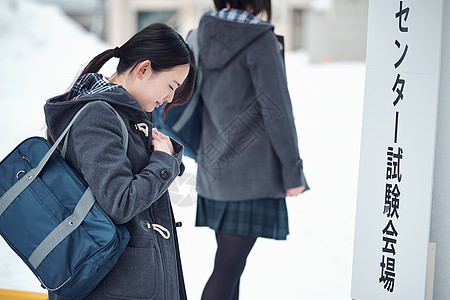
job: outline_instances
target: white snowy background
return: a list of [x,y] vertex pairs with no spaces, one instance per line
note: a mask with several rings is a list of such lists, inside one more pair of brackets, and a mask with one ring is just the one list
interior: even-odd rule
[[[299,299],[337,300],[350,298],[354,225],[365,69],[364,62],[309,64],[306,53],[298,52],[286,53],[288,80],[296,121],[301,155],[304,161],[304,170],[311,188],[307,193],[287,200],[289,213],[290,231],[287,241],[278,241],[259,239],[249,257],[241,282],[241,300],[278,299],[282,300]],[[85,31],[56,8],[30,2],[0,0],[0,159],[6,156],[21,140],[34,135],[44,136],[44,125],[43,106],[46,99],[67,90],[83,65],[100,52],[111,47]],[[178,182],[178,187],[171,187],[177,221],[182,221],[183,225],[178,232],[187,291],[189,299],[200,299],[200,295],[212,269],[216,245],[213,230],[194,227],[195,213],[195,198],[189,197],[182,202],[179,195],[191,193],[190,183]],[[0,288],[44,292],[34,275],[0,238]],[[193,161],[186,157],[187,175],[195,176],[196,168]],[[104,75],[111,76],[117,62],[113,60],[103,71]]]

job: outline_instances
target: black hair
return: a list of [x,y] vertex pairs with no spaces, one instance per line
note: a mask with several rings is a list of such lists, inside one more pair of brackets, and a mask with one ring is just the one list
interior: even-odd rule
[[152,71],[157,72],[168,70],[177,66],[188,64],[190,67],[189,72],[185,81],[176,91],[173,99],[171,103],[167,103],[164,107],[165,114],[170,107],[184,104],[189,100],[192,95],[195,81],[196,71],[194,54],[188,45],[181,36],[174,29],[163,23],[154,23],[139,31],[126,42],[118,49],[109,49],[94,57],[83,70],[76,81],[84,75],[88,73],[98,73],[102,66],[112,57],[119,56],[119,61],[116,72],[120,75],[125,73],[128,70],[132,71],[139,63],[146,60],[150,60]]
[[244,10],[249,11],[252,15],[257,15],[261,13],[266,13],[267,21],[270,22],[272,17],[271,0],[214,0],[214,4],[217,10],[226,9],[228,4],[232,8]]

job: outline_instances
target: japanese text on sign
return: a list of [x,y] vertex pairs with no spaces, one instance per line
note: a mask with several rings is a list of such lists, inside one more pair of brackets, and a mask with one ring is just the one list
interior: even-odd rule
[[404,1],[399,1],[399,10],[395,13],[395,17],[398,21],[398,32],[399,39],[394,40],[394,45],[399,51],[399,58],[394,62],[393,66],[397,73],[394,82],[392,89],[394,96],[392,101],[395,112],[395,121],[393,145],[387,146],[386,170],[383,214],[387,217],[387,223],[381,231],[382,233],[380,272],[379,283],[382,284],[384,289],[392,293],[395,287],[396,263],[396,246],[398,241],[399,233],[395,227],[395,223],[400,217],[401,184],[402,178],[401,164],[404,154],[404,150],[398,143],[398,132],[399,126],[401,101],[405,101],[405,96],[404,91],[406,84],[406,80],[399,71],[402,64],[407,57],[409,49],[407,41],[407,34],[409,30],[407,23],[410,11],[410,8],[405,6]]

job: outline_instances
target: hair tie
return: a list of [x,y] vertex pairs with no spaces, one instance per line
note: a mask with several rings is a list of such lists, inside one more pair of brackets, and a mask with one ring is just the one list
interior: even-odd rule
[[119,52],[120,48],[119,47],[115,47],[114,50],[114,57],[119,58],[120,57],[120,53]]

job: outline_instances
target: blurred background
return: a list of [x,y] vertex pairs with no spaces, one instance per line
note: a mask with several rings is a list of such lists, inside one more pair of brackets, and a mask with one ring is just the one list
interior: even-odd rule
[[[309,53],[311,61],[361,60],[365,59],[368,0],[272,0],[273,14],[272,22],[275,26],[277,33],[285,36],[286,48],[289,51],[303,49]],[[44,3],[53,4],[58,6],[69,16],[75,20],[87,30],[94,33],[110,45],[120,45],[139,29],[151,23],[158,22],[168,23],[184,36],[192,29],[196,27],[202,15],[213,8],[213,0],[38,0]]]
[[[299,196],[287,198],[290,232],[286,242],[259,238],[248,259],[241,283],[241,300],[300,300],[350,300],[353,242],[365,73],[365,64],[368,0],[272,0],[275,33],[285,35],[287,77],[299,140],[300,153],[304,163],[304,169],[311,190]],[[119,46],[139,29],[153,22],[164,22],[174,27],[184,36],[197,26],[202,14],[213,9],[212,0],[0,0],[0,160],[25,138],[34,135],[44,136],[45,122],[42,107],[48,98],[67,91],[77,74],[88,61],[106,49]],[[212,270],[216,246],[213,230],[195,227],[196,200],[195,187],[196,163],[185,157],[186,172],[169,188],[177,221],[184,222],[178,233],[187,290],[189,299],[199,299],[203,288]],[[44,292],[38,281],[4,241],[0,238],[0,288]],[[112,58],[100,72],[109,77],[114,73],[118,60]]]

